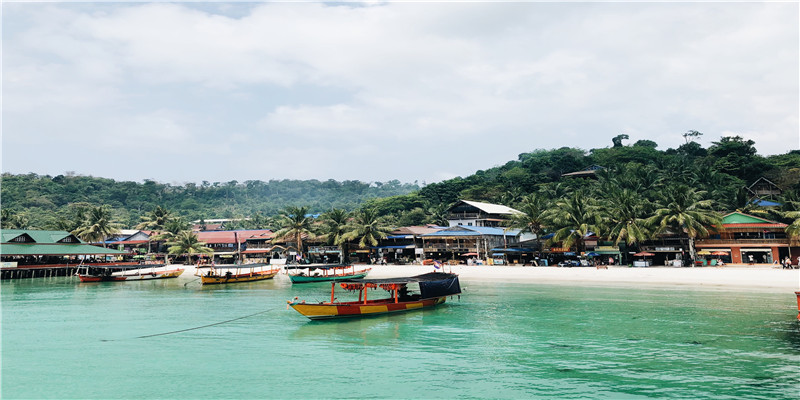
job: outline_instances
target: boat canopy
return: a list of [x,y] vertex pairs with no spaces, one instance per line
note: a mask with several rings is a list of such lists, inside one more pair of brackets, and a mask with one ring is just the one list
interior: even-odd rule
[[342,287],[348,290],[358,290],[365,286],[374,288],[380,287],[386,290],[392,290],[396,287],[412,283],[418,283],[420,288],[420,294],[422,298],[429,298],[461,294],[460,286],[457,274],[436,272],[409,277],[403,277],[380,279],[349,279],[340,281]]
[[351,264],[302,264],[298,265],[287,265],[283,267],[288,270],[293,269],[297,270],[298,269],[319,269],[323,270],[334,269],[351,268],[354,266]]

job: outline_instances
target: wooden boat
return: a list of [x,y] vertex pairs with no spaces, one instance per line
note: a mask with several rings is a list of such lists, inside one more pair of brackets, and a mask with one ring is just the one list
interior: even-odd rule
[[[287,301],[288,305],[301,314],[313,320],[368,316],[407,311],[431,307],[444,303],[448,296],[459,295],[461,293],[458,275],[450,273],[434,272],[416,276],[385,279],[351,279],[337,282],[344,290],[360,292],[358,301],[338,302],[335,296],[336,281],[331,283],[331,297],[330,302],[309,303],[295,299]],[[368,290],[379,288],[389,292],[389,297],[372,300],[368,299]]]
[[122,270],[122,271],[112,273],[112,276],[117,276],[124,277],[128,280],[141,280],[162,279],[177,278],[186,270],[178,265],[158,265],[144,266],[138,268]]
[[800,291],[796,291],[795,293],[796,295],[798,307],[798,314],[797,319],[800,320]]
[[209,271],[201,275],[202,284],[222,284],[257,281],[261,280],[272,279],[280,270],[280,268],[271,268],[267,263],[254,263],[252,264],[228,265],[218,265],[210,267]]
[[292,283],[305,283],[314,282],[333,281],[349,279],[357,279],[364,278],[370,272],[371,268],[356,270],[355,266],[351,265],[310,264],[305,265],[285,266]]
[[82,282],[124,281],[129,280],[142,280],[177,278],[185,271],[177,266],[165,266],[161,264],[146,264],[131,266],[127,265],[121,266],[111,266],[97,267],[87,266],[83,268],[79,268],[76,274]]

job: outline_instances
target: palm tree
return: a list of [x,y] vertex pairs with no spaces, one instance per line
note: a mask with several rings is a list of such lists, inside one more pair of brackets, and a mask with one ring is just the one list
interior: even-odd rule
[[343,239],[349,241],[357,240],[359,248],[365,248],[371,246],[377,246],[380,239],[385,239],[392,230],[383,224],[379,216],[376,208],[363,208],[356,211],[354,214],[349,231],[343,235]]
[[720,230],[722,226],[720,215],[712,209],[713,200],[704,199],[706,192],[693,189],[685,185],[675,185],[666,190],[654,214],[648,221],[652,225],[657,227],[658,231],[664,231],[670,228],[674,229],[687,235],[689,244],[689,256],[693,261],[695,257],[694,246],[694,239],[699,236],[708,236],[710,227],[715,226]]
[[275,234],[276,239],[292,238],[296,244],[298,253],[302,256],[303,246],[303,236],[306,235],[310,237],[313,235],[313,225],[314,219],[308,215],[309,208],[305,206],[302,207],[290,206],[283,211],[281,218],[281,224],[282,228],[278,230]]
[[607,204],[604,208],[606,215],[603,219],[604,225],[608,227],[605,236],[614,241],[615,246],[618,246],[620,242],[624,241],[628,246],[634,245],[643,241],[651,238],[652,234],[648,224],[647,218],[649,210],[648,203],[638,194],[628,189],[611,191],[607,199]]
[[428,217],[428,221],[433,224],[441,226],[447,226],[449,222],[448,221],[448,215],[449,205],[442,203],[438,203],[435,205],[429,205],[426,210]]
[[533,233],[536,237],[537,251],[542,252],[541,241],[541,236],[546,225],[545,218],[547,207],[547,203],[543,197],[534,193],[524,197],[518,209],[522,213],[511,215],[508,228],[513,228],[520,229],[520,233]]
[[[158,232],[164,229],[167,223],[172,217],[170,216],[171,212],[168,210],[157,205],[151,212],[146,215],[141,217],[141,221],[136,227],[136,229],[154,231],[158,236]],[[148,236],[148,254],[151,250],[151,242],[154,238]]]
[[195,233],[188,231],[183,231],[177,234],[172,241],[167,242],[168,247],[168,254],[186,255],[189,262],[191,262],[191,254],[210,254],[214,252],[213,249],[206,247],[204,242],[199,242],[198,237]]
[[342,209],[336,209],[334,208],[323,215],[323,229],[329,244],[333,244],[339,246],[340,252],[342,254],[342,258],[341,262],[347,262],[348,258],[347,245],[347,241],[343,239],[348,230],[348,222],[350,218],[350,213]]
[[84,224],[71,232],[83,240],[90,242],[103,242],[103,246],[106,247],[105,238],[113,234],[119,232],[119,225],[113,222],[110,210],[105,206],[93,207],[88,211]]
[[785,218],[790,218],[794,219],[792,223],[788,225],[785,231],[788,236],[793,239],[797,239],[800,238],[800,211],[789,211],[784,214]]
[[181,217],[177,217],[175,218],[170,218],[164,225],[161,231],[156,235],[150,237],[151,240],[164,241],[168,242],[174,240],[181,232],[190,230],[191,226],[188,222]]
[[579,252],[583,251],[584,243],[584,238],[590,233],[596,230],[601,220],[596,207],[585,191],[581,190],[577,190],[570,195],[557,201],[554,206],[548,210],[547,216],[554,227],[559,227],[551,240],[552,242],[562,241],[564,246],[568,248],[575,244]]

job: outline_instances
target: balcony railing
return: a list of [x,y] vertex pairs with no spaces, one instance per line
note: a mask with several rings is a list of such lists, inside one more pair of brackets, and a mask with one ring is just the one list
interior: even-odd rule
[[715,245],[736,244],[743,245],[766,244],[782,244],[789,245],[789,239],[785,238],[776,238],[774,239],[698,239],[696,244],[709,245]]

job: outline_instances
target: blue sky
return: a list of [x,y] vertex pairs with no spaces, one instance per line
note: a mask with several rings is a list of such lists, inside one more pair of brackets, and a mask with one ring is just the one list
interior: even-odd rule
[[122,180],[173,182],[291,179],[434,182],[502,164],[527,151],[567,146],[587,149],[610,146],[612,137],[625,132],[633,141],[646,139],[658,142],[660,150],[681,145],[686,130],[701,130],[704,147],[723,136],[738,135],[754,140],[761,155],[776,154],[800,148],[798,86],[798,3],[342,3],[90,3],[4,2],[2,6],[3,38],[2,171],[59,175],[67,171]]

